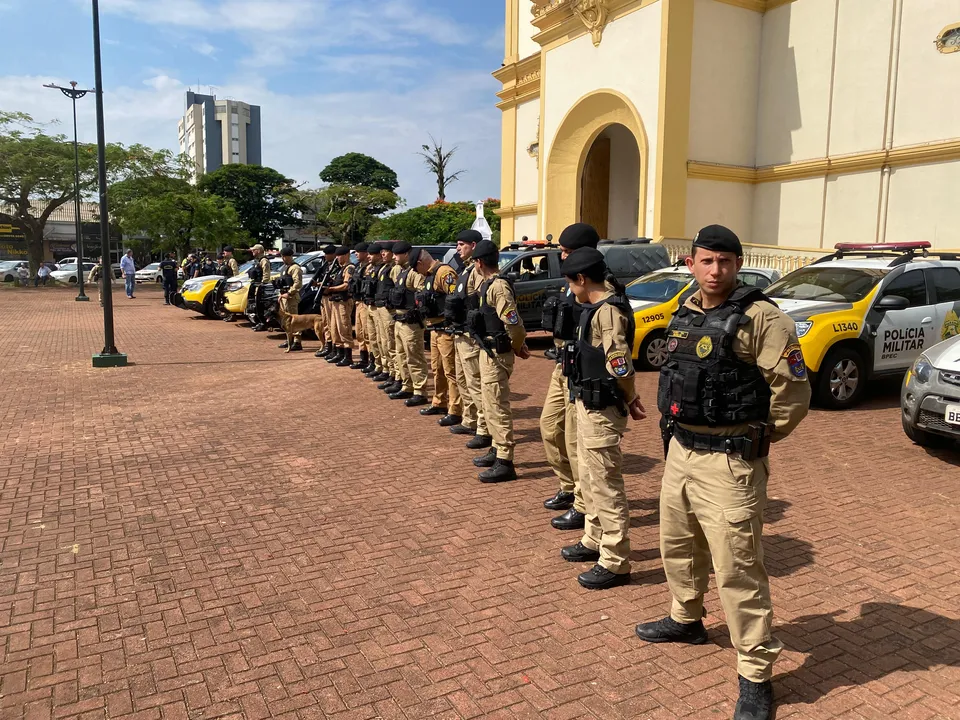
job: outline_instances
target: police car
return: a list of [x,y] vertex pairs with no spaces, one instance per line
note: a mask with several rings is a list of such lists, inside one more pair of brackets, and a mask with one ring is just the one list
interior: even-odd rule
[[[678,309],[680,297],[689,290],[695,290],[697,284],[682,258],[676,265],[647,274],[626,286],[626,293],[634,311],[636,329],[632,356],[638,368],[646,370],[658,370],[668,358],[666,329],[674,313]],[[775,270],[759,268],[742,268],[738,276],[739,283],[752,287],[765,288],[780,278],[780,273]]]
[[893,244],[837,244],[835,252],[789,274],[765,291],[794,321],[817,402],[830,409],[850,408],[860,400],[870,378],[903,374],[926,348],[960,333],[960,261],[955,254],[930,253],[928,241]]

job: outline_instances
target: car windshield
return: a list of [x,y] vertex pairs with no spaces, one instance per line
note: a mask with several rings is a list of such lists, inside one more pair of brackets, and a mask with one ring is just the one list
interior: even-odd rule
[[252,260],[245,263],[239,267],[239,274],[243,274],[248,270],[253,267],[254,263]]
[[158,270],[159,268],[159,263],[152,263],[144,268],[142,269],[145,271],[149,271]]
[[664,301],[672,298],[679,294],[692,280],[692,276],[673,272],[654,272],[639,278],[626,287],[626,293],[629,298],[644,301]]
[[19,261],[0,261],[0,269],[6,270],[15,268],[19,263]]
[[791,273],[776,283],[769,286],[765,291],[768,296],[775,299],[786,299],[841,302],[856,302],[864,298],[890,270],[889,268],[863,268],[810,266]]
[[59,266],[60,271],[75,271],[78,267],[74,264],[65,264]]
[[522,254],[518,252],[506,251],[508,252],[499,252],[499,267],[501,271],[506,269],[507,266],[514,260]]

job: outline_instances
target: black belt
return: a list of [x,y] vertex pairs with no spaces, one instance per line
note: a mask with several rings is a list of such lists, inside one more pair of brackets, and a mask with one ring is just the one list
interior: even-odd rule
[[[765,443],[756,443],[747,436],[726,436],[697,433],[688,430],[678,425],[674,425],[672,429],[673,436],[683,447],[693,450],[723,453],[728,455],[733,454],[740,454],[746,461],[762,457],[766,457],[769,453],[769,445]],[[757,451],[753,451],[756,444],[760,445]]]

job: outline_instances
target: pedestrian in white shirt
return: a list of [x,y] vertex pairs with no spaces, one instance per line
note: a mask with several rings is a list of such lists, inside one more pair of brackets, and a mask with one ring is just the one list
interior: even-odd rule
[[45,263],[41,263],[41,264],[38,270],[37,275],[35,282],[35,287],[39,285],[45,286],[49,277],[51,272],[49,268]]
[[128,298],[134,298],[135,278],[136,269],[133,257],[133,251],[129,248],[121,259],[120,264],[122,272],[124,276],[126,293]]

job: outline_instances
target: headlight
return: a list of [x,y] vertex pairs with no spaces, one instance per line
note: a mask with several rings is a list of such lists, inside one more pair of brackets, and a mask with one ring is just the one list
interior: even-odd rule
[[184,284],[182,288],[182,292],[195,292],[200,288],[201,284],[199,283],[188,283],[190,282]]
[[245,285],[240,281],[231,281],[226,284],[225,289],[226,292],[234,292],[241,289]]
[[804,337],[811,330],[813,326],[813,322],[809,321],[804,321],[800,322],[795,323],[797,337],[800,338]]
[[926,384],[930,379],[934,368],[930,363],[928,359],[921,355],[915,362],[912,369],[912,373],[915,377],[918,383],[922,384]]

